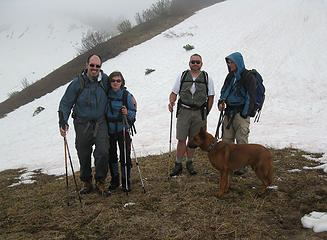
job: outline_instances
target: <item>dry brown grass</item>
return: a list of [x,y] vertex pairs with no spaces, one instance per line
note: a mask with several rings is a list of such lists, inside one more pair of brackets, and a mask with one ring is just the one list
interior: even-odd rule
[[[168,180],[168,154],[147,157],[138,159],[145,182],[146,193],[144,195],[136,166],[132,170],[132,192],[127,195],[119,190],[113,191],[111,197],[105,198],[94,193],[82,197],[82,209],[78,200],[74,187],[72,176],[69,177],[69,198],[70,206],[66,205],[66,192],[64,176],[52,176],[36,171],[34,177],[36,183],[7,187],[18,180],[19,170],[7,170],[0,173],[0,239],[163,239],[307,239],[327,239],[327,232],[315,233],[310,229],[303,229],[301,223],[300,218],[311,211],[326,211],[327,193],[327,176],[320,170],[306,170],[290,173],[290,169],[301,169],[305,166],[314,166],[319,164],[303,157],[304,152],[293,149],[287,149],[277,150],[271,149],[275,157],[275,176],[273,184],[279,189],[271,189],[264,196],[260,197],[255,196],[256,189],[261,187],[260,182],[251,169],[242,177],[232,175],[231,184],[231,189],[219,199],[214,196],[218,190],[219,174],[210,165],[205,154],[197,150],[195,164],[198,174],[192,177],[184,170],[181,176]],[[123,206],[131,202],[136,205]],[[314,157],[319,157],[319,154],[310,154]],[[76,172],[77,178],[80,172]]]

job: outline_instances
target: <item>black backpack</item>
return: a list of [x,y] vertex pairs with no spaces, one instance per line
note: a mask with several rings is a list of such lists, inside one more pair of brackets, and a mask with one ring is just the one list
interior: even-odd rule
[[255,118],[254,122],[258,122],[260,117],[261,111],[264,103],[265,97],[265,87],[263,83],[263,79],[261,75],[257,71],[256,69],[251,69],[253,70],[246,70],[245,77],[245,81],[243,81],[244,87],[248,90],[247,86],[248,74],[252,74],[255,77],[256,81],[256,86],[254,91],[256,92],[248,95],[252,96],[256,96],[256,98],[251,100],[254,104],[254,106],[252,110],[250,111],[249,116],[251,117],[255,117]]

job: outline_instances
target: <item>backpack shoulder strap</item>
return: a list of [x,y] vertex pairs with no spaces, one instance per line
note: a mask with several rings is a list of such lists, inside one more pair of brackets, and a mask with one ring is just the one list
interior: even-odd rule
[[127,92],[129,91],[125,89],[123,90],[122,101],[123,105],[126,106],[127,110],[128,109],[128,105],[127,98],[129,92]]
[[83,90],[85,86],[85,82],[83,77],[80,73],[78,76],[79,84],[80,82],[80,87],[78,95],[79,96]]
[[[122,100],[124,107],[125,105],[128,110],[128,103],[127,99],[129,92],[125,87],[123,90],[123,93]],[[130,132],[132,136],[137,133],[136,130],[134,122],[135,122],[135,118],[134,120],[131,120],[127,119],[130,126],[131,131]]]
[[[98,86],[99,84],[104,91],[107,96],[108,96],[109,89],[109,85],[108,84],[106,88],[103,81],[103,73],[101,70],[98,76],[98,80],[97,78],[98,82]],[[109,84],[109,83],[110,82],[106,83]]]
[[206,87],[206,92],[208,97],[208,73],[206,71],[202,71],[202,72],[204,76],[205,83]]
[[189,70],[185,70],[182,74],[181,77],[181,81],[180,85],[179,94],[180,94],[183,83],[185,82],[186,76]]
[[84,80],[83,76],[80,74],[77,76],[79,83],[80,87],[78,92],[75,98],[75,101],[74,102],[76,103],[79,96],[83,90],[84,88],[85,83]]
[[106,94],[107,96],[108,94],[108,93],[104,85],[102,80],[101,80],[98,82],[101,87],[102,87]]

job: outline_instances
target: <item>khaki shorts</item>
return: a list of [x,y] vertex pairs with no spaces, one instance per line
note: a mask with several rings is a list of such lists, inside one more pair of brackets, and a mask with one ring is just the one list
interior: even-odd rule
[[223,132],[222,141],[235,143],[235,139],[237,144],[244,144],[248,143],[248,137],[250,132],[249,128],[250,122],[250,116],[245,119],[239,115],[241,114],[239,113],[238,112],[235,116],[229,129],[226,128],[230,119],[231,116],[225,116],[223,124]]
[[179,110],[177,117],[176,132],[176,139],[181,140],[186,140],[188,136],[189,137],[193,136],[197,133],[198,133],[201,127],[205,125],[206,125],[206,117],[205,115],[205,120],[202,120],[201,111],[202,110],[192,110],[181,107]]

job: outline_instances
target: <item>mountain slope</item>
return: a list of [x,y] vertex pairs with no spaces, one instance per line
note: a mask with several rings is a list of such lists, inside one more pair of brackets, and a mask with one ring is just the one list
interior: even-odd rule
[[[10,76],[12,80],[7,82],[5,87],[1,88],[0,92],[1,102],[8,98],[8,93],[12,91],[21,91],[21,82],[24,78],[30,83],[37,81],[63,64],[71,60],[75,57],[81,40],[90,28],[89,26],[70,18],[59,16],[55,19],[49,17],[44,21],[28,18],[28,20],[20,18],[20,21],[16,20],[12,25],[0,25],[0,42],[1,40],[0,50],[6,57],[6,63],[0,65],[0,78],[2,74],[2,82]],[[15,66],[13,68],[7,66]],[[52,64],[49,64],[50,60]]]
[[[243,54],[246,68],[255,68],[262,74],[267,91],[266,99],[259,123],[251,124],[249,141],[279,148],[288,147],[298,148],[311,152],[326,152],[327,146],[327,126],[324,121],[327,117],[327,112],[323,110],[327,104],[326,87],[324,61],[327,56],[320,54],[327,41],[326,24],[327,1],[291,0],[286,2],[281,0],[268,1],[252,0],[222,2],[203,9],[179,24],[144,42],[125,51],[103,63],[103,68],[106,74],[118,69],[123,72],[128,88],[137,99],[138,107],[136,127],[138,132],[134,138],[135,148],[140,156],[168,151],[170,120],[170,115],[167,108],[168,98],[175,80],[183,70],[187,68],[190,55],[194,53],[201,53],[204,62],[203,69],[207,71],[214,80],[217,96],[227,73],[227,67],[224,58],[232,52],[239,51]],[[62,139],[58,132],[58,120],[57,111],[59,101],[65,91],[66,85],[17,109],[0,120],[0,131],[2,135],[0,149],[2,169],[22,167],[35,168],[42,168],[52,172],[62,172]],[[217,97],[208,119],[208,131],[215,132],[219,114],[216,107]],[[73,147],[74,138],[73,125],[70,120],[71,130],[68,135],[68,140]],[[33,118],[34,110],[41,105],[46,109]],[[172,147],[176,147],[174,116],[173,125]],[[187,51],[182,47],[187,44],[195,45],[195,50]],[[156,69],[150,75],[144,74],[146,68]],[[314,40],[315,44],[309,44],[308,39]],[[319,160],[327,162],[325,155]],[[73,162],[78,166],[78,160],[74,158]],[[322,56],[316,61],[314,56]],[[71,155],[76,156],[75,148]]]
[[[165,30],[177,24],[194,13],[194,11],[221,1],[222,0],[207,0],[200,3],[195,4],[181,15],[179,16],[171,16],[154,20],[148,23],[142,24],[133,28],[130,32],[119,35],[98,46],[90,51],[71,60],[33,84],[10,98],[0,103],[0,118],[17,108],[34,100],[52,91],[73,79],[76,75],[80,73],[84,66],[85,60],[89,54],[94,53],[101,55],[104,61],[113,57],[133,46],[150,39]],[[50,57],[48,67],[56,68],[58,65],[57,61]],[[54,47],[60,52],[67,52],[68,56],[71,56],[72,49],[66,51],[66,50],[59,46]],[[57,34],[66,36],[67,31],[65,27],[60,34],[58,31]],[[61,60],[57,59],[60,63],[66,62],[69,58],[62,57]],[[49,46],[40,47],[40,51],[48,51]],[[15,61],[17,59],[13,57],[11,61]],[[38,77],[42,76],[42,71],[38,76]],[[24,74],[20,77],[26,76],[24,70]],[[3,70],[0,69],[0,73],[5,71]],[[38,79],[35,75],[33,79]],[[6,91],[7,87],[2,90]],[[48,72],[46,68],[44,72]],[[46,36],[48,33],[44,33]],[[6,66],[1,67],[6,68]]]
[[117,1],[113,0],[97,0],[92,3],[96,7],[91,10],[86,7],[90,3],[85,0],[72,0],[68,1],[60,0],[55,1],[49,0],[2,0],[0,3],[0,51],[3,57],[0,66],[0,82],[2,86],[0,90],[0,103],[8,98],[8,93],[21,90],[23,80],[32,83],[40,79],[77,56],[77,48],[81,47],[81,41],[87,32],[100,31],[104,31],[109,35],[113,36],[118,33],[117,26],[122,19],[134,19],[135,12],[139,12],[151,6],[157,0],[142,0],[135,2],[124,0]]

